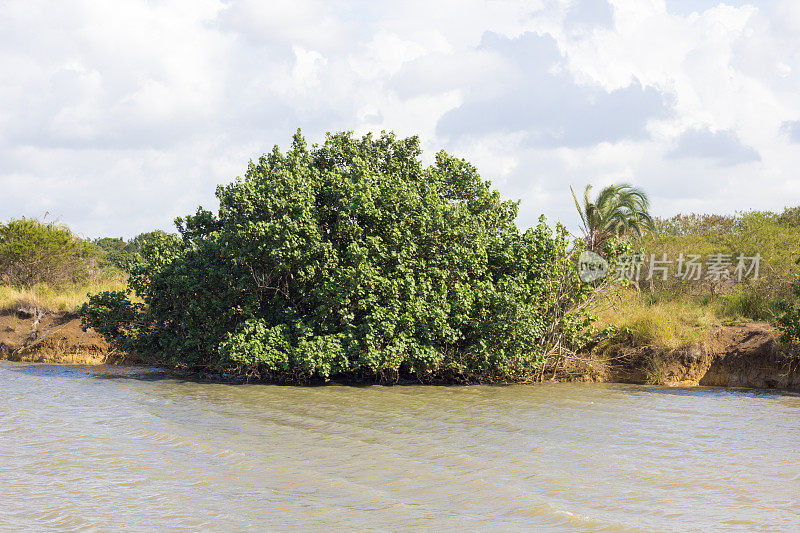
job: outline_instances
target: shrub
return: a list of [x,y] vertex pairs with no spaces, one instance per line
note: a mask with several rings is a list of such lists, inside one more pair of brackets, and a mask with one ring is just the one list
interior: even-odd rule
[[657,294],[662,298],[683,299],[697,299],[712,298],[724,317],[736,315],[756,320],[763,320],[771,317],[776,302],[790,295],[794,260],[800,252],[800,235],[797,224],[798,208],[786,208],[783,214],[755,211],[729,215],[680,215],[667,219],[656,219],[656,231],[645,236],[642,242],[642,251],[646,259],[652,254],[659,258],[666,253],[668,259],[675,261],[680,254],[700,254],[704,262],[713,253],[729,254],[734,259],[741,254],[748,257],[761,256],[758,280],[746,275],[740,283],[736,280],[720,281],[703,279],[696,281],[681,280],[671,275],[664,281],[657,274],[653,280],[647,280],[648,271],[645,264],[642,269],[639,288]]
[[125,239],[108,237],[97,239],[92,242],[105,253],[101,259],[101,266],[112,266],[119,269],[126,270],[130,264],[136,262],[139,258],[139,254],[144,244],[166,233],[159,230],[143,233],[126,242]]
[[102,238],[96,239],[92,243],[106,253],[111,252],[119,252],[125,249],[127,244],[123,238],[119,237],[115,238],[109,237]]
[[185,367],[216,368],[292,381],[341,375],[391,381],[401,376],[452,381],[530,379],[552,350],[572,348],[584,341],[592,319],[581,307],[589,289],[579,281],[563,226],[553,231],[543,222],[521,234],[514,223],[518,204],[501,200],[470,164],[440,151],[431,167],[422,167],[418,138],[397,139],[393,134],[357,139],[346,133],[328,136],[324,145],[308,148],[298,131],[291,149],[283,155],[277,148],[250,165],[244,178],[217,189],[218,213],[202,210],[176,222],[180,236],[161,234],[142,247],[140,260],[130,268],[129,287],[144,303],[134,305],[125,293],[105,293],[92,297],[83,310],[85,325],[93,327],[122,349],[150,355],[159,354],[165,362]]
[[[800,340],[800,277],[798,277],[792,285],[792,291],[791,295],[779,303],[779,313],[777,316],[777,324],[782,334],[782,341],[797,344]],[[800,264],[800,259],[795,263]]]
[[66,283],[82,281],[86,279],[96,259],[96,249],[88,242],[75,236],[66,226],[24,218],[0,224],[0,275],[6,283],[19,287],[30,287],[38,283],[44,283],[54,286],[60,286]]

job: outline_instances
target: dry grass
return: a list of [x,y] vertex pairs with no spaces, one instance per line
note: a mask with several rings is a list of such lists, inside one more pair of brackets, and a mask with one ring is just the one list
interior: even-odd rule
[[125,277],[119,274],[101,278],[83,283],[56,289],[45,284],[39,284],[27,289],[23,289],[6,286],[0,286],[0,310],[15,310],[21,307],[41,308],[47,311],[74,311],[82,304],[88,300],[87,295],[105,291],[124,290],[127,285]]
[[704,340],[712,327],[722,324],[725,318],[721,317],[714,306],[691,300],[658,300],[646,295],[638,295],[635,291],[622,290],[601,302],[593,312],[598,315],[598,325],[601,329],[613,324],[627,333],[631,341],[640,346],[649,346],[671,350]]

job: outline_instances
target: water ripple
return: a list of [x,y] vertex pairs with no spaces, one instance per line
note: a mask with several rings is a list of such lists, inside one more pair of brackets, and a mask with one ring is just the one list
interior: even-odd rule
[[403,529],[534,529],[556,531],[644,531],[663,530],[780,531],[800,529],[797,495],[800,491],[800,396],[770,392],[703,388],[689,389],[589,384],[495,387],[291,387],[194,383],[177,380],[158,370],[3,363],[0,371],[0,529],[79,531],[326,529],[392,530]]

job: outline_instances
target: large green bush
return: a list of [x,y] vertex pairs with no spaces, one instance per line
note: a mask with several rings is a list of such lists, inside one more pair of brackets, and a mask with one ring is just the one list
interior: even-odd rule
[[389,134],[358,139],[346,133],[329,135],[324,145],[308,148],[298,131],[291,149],[283,155],[277,148],[250,165],[244,178],[216,189],[220,206],[217,214],[200,208],[195,215],[176,220],[180,236],[162,234],[142,247],[141,260],[130,268],[130,288],[142,301],[135,303],[123,292],[94,295],[83,309],[85,325],[95,328],[122,349],[159,356],[168,363],[191,368],[212,368],[294,382],[336,376],[390,381],[402,376],[449,381],[532,379],[550,352],[571,348],[583,341],[591,319],[580,307],[589,289],[579,282],[563,227],[554,232],[543,222],[521,234],[514,222],[518,204],[501,200],[470,164],[439,151],[433,165],[423,168],[418,138],[398,139]]
[[45,283],[56,286],[84,280],[90,272],[96,257],[96,250],[94,246],[73,234],[67,227],[59,224],[42,222],[38,220],[24,218],[0,224],[0,281],[15,286],[29,287],[39,283]]

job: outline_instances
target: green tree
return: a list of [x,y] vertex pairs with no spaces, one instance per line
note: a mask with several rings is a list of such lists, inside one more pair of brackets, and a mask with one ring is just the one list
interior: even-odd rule
[[34,219],[21,218],[0,225],[0,278],[12,285],[29,287],[41,282],[53,285],[59,285],[70,282],[81,281],[87,277],[96,258],[96,248],[90,243],[76,236],[64,225],[53,223],[47,223]]
[[93,244],[99,248],[104,252],[101,263],[102,267],[110,265],[122,269],[127,269],[129,265],[141,259],[140,253],[145,244],[167,234],[159,229],[154,231],[142,233],[126,242],[123,238],[106,237],[94,240]]
[[153,231],[141,233],[136,236],[127,242],[126,247],[126,251],[139,253],[147,243],[159,240],[167,234],[167,233],[161,230],[155,230]]
[[105,252],[120,252],[124,250],[127,244],[123,238],[119,237],[114,238],[112,237],[106,237],[102,238],[94,239],[93,244]]
[[244,178],[217,189],[219,211],[202,210],[176,221],[180,235],[160,234],[142,246],[140,261],[131,265],[129,285],[141,303],[120,292],[94,295],[83,309],[85,325],[95,328],[122,349],[159,356],[166,362],[184,367],[211,368],[293,382],[339,376],[390,381],[402,376],[449,381],[534,379],[549,353],[582,343],[592,319],[580,306],[589,290],[578,278],[564,227],[552,231],[543,221],[536,227],[521,233],[514,223],[518,203],[503,200],[468,162],[439,151],[432,166],[423,168],[418,138],[397,139],[393,134],[356,138],[347,132],[328,136],[323,146],[308,147],[298,131],[288,153],[277,149],[250,164]]
[[592,185],[587,185],[584,190],[583,201],[579,202],[574,190],[570,188],[581,220],[587,249],[596,250],[600,248],[610,239],[632,233],[639,237],[645,229],[653,229],[653,222],[649,212],[649,199],[642,190],[627,184],[606,186],[592,201],[591,195]]

